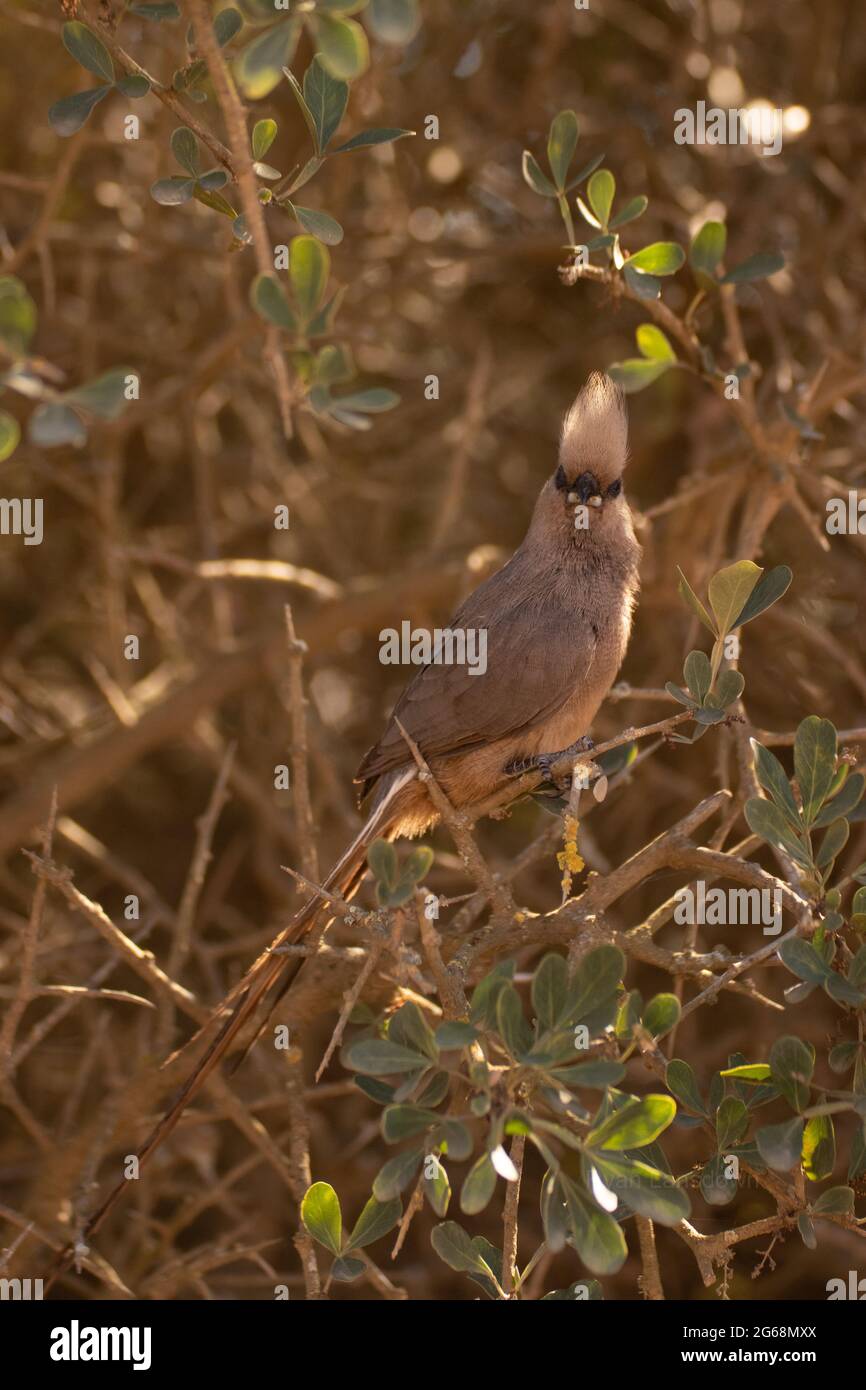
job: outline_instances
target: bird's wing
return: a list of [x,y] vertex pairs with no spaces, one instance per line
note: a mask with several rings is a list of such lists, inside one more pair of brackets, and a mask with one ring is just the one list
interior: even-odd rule
[[404,690],[383,735],[362,761],[355,780],[366,781],[406,762],[409,752],[396,721],[400,722],[427,758],[443,755],[493,741],[532,726],[552,715],[568,698],[594,661],[596,638],[590,626],[574,612],[551,582],[526,582],[512,569],[517,557],[470,595],[448,624],[452,628],[487,630],[487,665],[484,674],[473,674],[467,665],[427,665],[420,669]]

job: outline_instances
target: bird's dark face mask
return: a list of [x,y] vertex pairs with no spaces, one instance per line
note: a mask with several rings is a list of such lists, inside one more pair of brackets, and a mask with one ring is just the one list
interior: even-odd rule
[[602,487],[594,473],[587,471],[580,474],[573,482],[569,483],[564,468],[560,464],[555,475],[555,486],[563,497],[565,507],[568,512],[573,512],[575,529],[587,529],[591,509],[599,512],[604,508],[606,501],[617,498],[622,492],[622,482],[620,478],[614,479],[606,488]]

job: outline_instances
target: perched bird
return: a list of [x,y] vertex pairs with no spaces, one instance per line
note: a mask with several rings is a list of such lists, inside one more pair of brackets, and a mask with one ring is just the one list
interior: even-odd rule
[[557,468],[541,489],[525,540],[508,562],[468,597],[449,622],[451,630],[484,630],[487,635],[487,668],[481,676],[463,666],[430,664],[418,670],[405,689],[380,740],[363,758],[356,779],[370,799],[367,822],[333,871],[327,886],[345,895],[363,868],[372,839],[419,835],[438,819],[402,730],[416,743],[440,786],[456,809],[482,803],[516,775],[536,766],[546,769],[562,753],[592,745],[586,737],[598,708],[613,683],[626,650],[638,586],[639,550],[621,480],[627,460],[627,421],[622,393],[607,376],[594,372],[574,402],[563,425]]
[[[364,874],[368,849],[375,839],[419,835],[439,819],[400,726],[418,747],[439,785],[457,810],[479,804],[534,766],[546,771],[561,754],[591,746],[586,737],[592,720],[614,680],[626,650],[638,586],[639,549],[621,479],[627,462],[627,423],[623,395],[606,375],[591,375],[564,420],[556,469],[541,489],[525,539],[506,565],[477,588],[454,614],[449,628],[487,631],[487,664],[484,674],[472,674],[465,666],[430,664],[418,670],[405,689],[380,740],[364,757],[356,777],[369,804],[365,824],[324,882],[326,892],[344,899],[353,893]],[[327,900],[314,895],[221,1004],[222,1025],[167,1112],[138,1154],[142,1163],[176,1123],[185,1106],[249,1020],[284,992],[299,966],[278,953],[280,946],[296,941],[329,911]],[[95,1229],[123,1187],[122,1181],[87,1225]]]
[[[406,686],[378,743],[364,756],[356,777],[368,806],[365,824],[322,884],[327,893],[345,899],[355,892],[366,870],[366,855],[374,839],[418,836],[439,819],[402,730],[410,736],[455,810],[479,804],[534,766],[547,771],[558,756],[592,746],[587,737],[591,722],[614,680],[626,650],[638,586],[639,549],[621,480],[627,461],[627,420],[623,395],[607,375],[593,373],[564,418],[556,469],[541,489],[525,539],[510,560],[467,598],[450,620],[449,628],[487,631],[487,662],[484,674],[473,674],[464,666],[431,663],[419,669]],[[224,1003],[235,1005],[224,1026],[227,1045],[279,979],[285,990],[299,966],[273,954],[273,946],[255,964]],[[328,908],[327,901],[314,896],[284,929],[274,947],[297,941]]]

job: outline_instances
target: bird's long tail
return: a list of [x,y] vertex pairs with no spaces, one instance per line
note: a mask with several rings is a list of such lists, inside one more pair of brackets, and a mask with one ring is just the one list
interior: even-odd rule
[[[221,1018],[222,1024],[161,1118],[137,1152],[139,1171],[175,1127],[183,1112],[279,982],[280,988],[268,1010],[268,1014],[295,978],[304,960],[281,955],[279,948],[295,943],[313,927],[330,908],[327,898],[315,895],[305,904],[254,963],[216,1009],[208,1021],[185,1046],[162,1065],[166,1066],[187,1050]],[[365,873],[367,850],[375,838],[392,838],[397,820],[394,803],[402,788],[416,776],[414,767],[397,777],[373,809],[363,827],[321,885],[328,894],[345,900],[356,891]],[[129,1183],[123,1177],[89,1219],[81,1235],[85,1241],[94,1234]],[[49,1273],[52,1281],[74,1258],[74,1249],[71,1245],[59,1253]]]

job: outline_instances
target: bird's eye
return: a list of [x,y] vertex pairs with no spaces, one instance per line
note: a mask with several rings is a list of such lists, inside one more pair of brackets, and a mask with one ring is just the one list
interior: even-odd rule
[[607,496],[615,497],[620,494],[622,486],[621,480],[618,479],[611,483],[607,490]]
[[560,463],[556,472],[554,480],[556,488],[559,490],[564,490],[567,485],[567,478],[563,467]]

